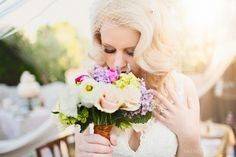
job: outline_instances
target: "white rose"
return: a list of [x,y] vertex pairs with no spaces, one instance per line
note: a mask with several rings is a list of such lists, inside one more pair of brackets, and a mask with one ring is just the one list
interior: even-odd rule
[[129,86],[125,87],[122,91],[122,103],[123,103],[121,107],[121,109],[128,111],[134,111],[140,108],[140,104],[139,104],[141,96],[141,90],[138,88],[132,86]]
[[98,102],[101,96],[101,92],[102,86],[98,81],[97,83],[94,79],[88,78],[77,85],[78,95],[83,106],[85,106],[89,108],[90,108],[95,105],[94,104]]
[[112,84],[103,84],[102,87],[100,100],[95,103],[95,105],[97,109],[107,113],[112,113],[118,110],[121,104],[120,102],[121,98],[121,90],[114,85]]

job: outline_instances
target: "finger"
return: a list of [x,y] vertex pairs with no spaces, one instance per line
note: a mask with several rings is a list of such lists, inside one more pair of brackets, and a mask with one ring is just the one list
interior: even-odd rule
[[174,111],[175,107],[171,102],[170,104],[170,101],[161,94],[158,94],[156,95],[161,102],[161,103],[164,107],[165,108],[169,110],[170,111]]
[[166,118],[157,111],[155,111],[157,110],[153,111],[153,114],[157,121],[158,120],[162,122],[166,122]]
[[165,125],[165,126],[169,127],[171,124],[171,123],[170,119],[166,118],[159,114],[154,112],[154,116],[156,117],[156,121],[158,121]]
[[106,154],[112,153],[112,149],[111,147],[98,144],[84,144],[79,146],[78,147],[79,151],[90,153]]
[[156,94],[154,97],[154,101],[153,99],[155,105],[157,105],[161,104],[161,102],[158,98]]
[[77,131],[75,131],[75,145],[79,145],[79,144],[83,143],[85,136],[84,134]]
[[110,141],[113,146],[116,146],[117,144],[117,139],[116,135],[112,134],[110,137]]
[[110,146],[110,141],[104,137],[98,134],[92,134],[87,136],[86,135],[85,139],[88,143],[93,144],[101,144],[106,146]]
[[165,109],[167,108],[161,105],[159,109],[159,114],[165,118],[168,119],[170,118],[170,115],[174,113],[172,112],[171,114],[170,112],[168,109]]
[[183,107],[183,105],[178,97],[178,96],[175,90],[174,91],[174,87],[172,87],[168,84],[166,84],[166,87],[169,94],[171,98],[174,102],[174,104],[181,106],[182,105]]

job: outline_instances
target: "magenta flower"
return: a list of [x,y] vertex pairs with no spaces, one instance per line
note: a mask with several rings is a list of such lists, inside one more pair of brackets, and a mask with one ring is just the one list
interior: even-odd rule
[[119,74],[117,70],[109,69],[108,71],[107,69],[109,80],[112,82],[116,81],[119,77]]
[[79,76],[75,79],[75,83],[78,84],[82,82],[84,80],[85,80],[86,77],[90,77],[87,75],[81,75]]

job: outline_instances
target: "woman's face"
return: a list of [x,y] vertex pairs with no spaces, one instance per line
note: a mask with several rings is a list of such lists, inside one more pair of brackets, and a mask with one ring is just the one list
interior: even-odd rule
[[123,72],[127,70],[127,66],[129,63],[132,72],[137,75],[140,69],[135,62],[133,57],[135,49],[140,37],[140,33],[139,32],[126,27],[118,26],[107,22],[103,24],[100,31],[101,35],[101,42],[103,51],[103,55],[105,59],[105,62],[108,67],[113,69],[117,67],[121,69],[122,73]]

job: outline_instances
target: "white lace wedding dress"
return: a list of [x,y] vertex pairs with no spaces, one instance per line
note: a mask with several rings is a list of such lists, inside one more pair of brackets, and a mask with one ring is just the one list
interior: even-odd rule
[[124,132],[121,132],[117,134],[117,145],[118,146],[114,147],[113,157],[175,157],[177,149],[177,142],[176,135],[172,132],[169,129],[159,122],[155,122],[155,120],[151,119],[148,123],[147,127],[142,133],[140,137],[140,144],[137,150],[135,151],[131,149],[128,143],[129,140],[133,129],[129,129]]
[[[154,118],[150,120],[149,120],[145,127],[141,132],[140,140],[140,144],[137,150],[135,151],[131,149],[128,143],[131,136],[132,130],[132,128],[124,131],[121,131],[117,128],[116,128],[112,130],[113,134],[116,134],[117,138],[117,146],[114,147],[113,157],[174,157],[176,156],[177,148],[178,147],[176,135],[160,122],[154,120]],[[174,71],[172,73],[175,78],[177,86],[175,86],[176,90],[177,93],[182,100],[180,101],[184,101],[183,86],[183,75]]]

